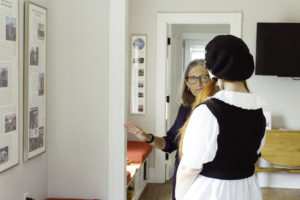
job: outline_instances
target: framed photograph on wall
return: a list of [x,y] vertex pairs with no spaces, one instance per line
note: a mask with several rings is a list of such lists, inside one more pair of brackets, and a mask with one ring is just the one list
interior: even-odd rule
[[24,36],[24,50],[25,48],[24,57],[24,142],[24,161],[26,161],[45,152],[46,152],[46,135],[47,131],[46,122],[46,110],[47,80],[47,8],[38,5],[29,1],[25,1],[25,22],[24,27],[25,31]]
[[145,114],[146,112],[146,66],[147,60],[146,56],[147,56],[146,52],[147,46],[147,40],[146,35],[132,35],[131,42],[131,81],[130,108],[130,114]]
[[1,1],[0,8],[0,24],[1,28],[0,35],[0,173],[5,171],[19,164],[19,138],[20,134],[19,125],[20,120],[19,113],[19,103],[20,99],[19,90],[19,18],[19,0],[7,0],[5,1]]

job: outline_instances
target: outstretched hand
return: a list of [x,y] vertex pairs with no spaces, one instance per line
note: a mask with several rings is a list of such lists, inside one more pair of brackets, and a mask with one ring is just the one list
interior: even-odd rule
[[143,141],[149,140],[148,139],[148,134],[144,132],[141,128],[132,123],[128,122],[127,124],[124,124],[125,129],[126,127],[125,131],[133,134],[138,138]]

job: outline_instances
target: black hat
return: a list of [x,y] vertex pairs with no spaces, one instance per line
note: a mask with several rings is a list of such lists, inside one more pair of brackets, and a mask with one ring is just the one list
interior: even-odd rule
[[219,35],[209,42],[206,47],[206,56],[205,54],[206,66],[211,73],[219,78],[222,78],[226,80],[240,81],[245,80],[251,77],[254,71],[254,63],[253,56],[251,55],[247,46],[242,39],[236,37],[231,35]]

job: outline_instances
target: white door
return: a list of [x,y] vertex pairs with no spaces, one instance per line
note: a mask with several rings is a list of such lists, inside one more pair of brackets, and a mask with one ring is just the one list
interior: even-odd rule
[[[167,61],[166,94],[167,97],[168,95],[169,103],[166,103],[166,132],[171,128],[175,121],[177,116],[178,110],[180,106],[177,95],[182,75],[182,36],[178,36],[170,33],[169,36],[171,42],[168,46],[168,51],[167,55],[168,57]],[[175,159],[176,151],[175,151],[170,154],[166,155],[166,180],[170,180],[173,176],[175,163]]]

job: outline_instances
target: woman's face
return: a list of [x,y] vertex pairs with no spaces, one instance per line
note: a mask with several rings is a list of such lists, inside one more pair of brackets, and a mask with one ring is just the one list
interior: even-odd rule
[[188,74],[188,82],[186,79],[185,82],[190,90],[190,91],[194,96],[198,96],[198,95],[202,90],[210,81],[209,75],[207,70],[202,66],[199,65],[193,68],[192,68]]

